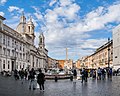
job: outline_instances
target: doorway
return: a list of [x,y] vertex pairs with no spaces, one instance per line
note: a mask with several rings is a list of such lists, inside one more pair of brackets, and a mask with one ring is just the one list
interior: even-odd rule
[[12,67],[11,65],[12,71],[14,71],[14,61],[12,61],[11,63]]

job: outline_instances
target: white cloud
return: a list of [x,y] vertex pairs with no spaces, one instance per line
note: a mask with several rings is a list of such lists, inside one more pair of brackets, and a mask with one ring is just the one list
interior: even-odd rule
[[60,5],[62,6],[66,6],[72,4],[72,1],[74,0],[60,0]]
[[57,1],[58,0],[53,0],[49,3],[49,7],[50,6],[54,5]]
[[5,24],[6,24],[11,27],[11,28],[16,29],[16,28],[19,23],[19,19],[17,18],[18,19],[14,19],[17,17],[13,17],[7,20],[5,20]]
[[117,14],[120,12],[119,8],[120,10],[120,4],[114,4],[116,5],[112,5],[106,8],[104,7],[98,7],[98,9],[94,10],[93,11],[88,13],[86,16],[85,21],[86,26],[87,24],[88,31],[94,30],[101,29],[107,26],[105,25],[111,22],[120,22],[120,14]]
[[36,35],[35,40],[34,42],[36,47],[38,47],[39,41],[40,32],[36,32],[35,30],[35,37]]
[[92,49],[96,49],[101,46],[107,42],[107,39],[99,38],[101,39],[90,39],[84,40],[82,46],[81,44],[80,48],[87,49],[87,48],[90,49],[88,48]]
[[37,13],[34,13],[34,15],[38,18],[36,19],[41,20],[43,18],[41,14]]
[[[79,46],[80,48],[79,47],[80,52],[88,54],[94,52],[92,51],[99,47],[107,41],[105,38],[91,39],[87,39],[91,37],[91,36],[89,32],[106,28],[107,27],[108,29],[108,25],[107,24],[111,22],[116,22],[120,21],[120,14],[117,13],[120,13],[120,4],[111,5],[107,7],[101,6],[100,6],[96,9],[90,12],[82,19],[81,19],[80,15],[78,15],[80,10],[80,6],[78,4],[74,3],[74,0],[60,0],[60,3],[56,3],[54,4],[58,4],[61,6],[57,6],[53,9],[47,9],[44,17],[46,26],[43,28],[41,29],[45,29],[46,27],[45,34],[44,32],[46,39],[46,44],[49,51],[51,53],[60,48],[61,49],[62,47],[66,47],[66,43],[68,47],[72,47],[74,46],[75,48]],[[59,48],[54,48],[57,46],[59,46]],[[109,27],[110,28],[112,28],[112,26]],[[88,50],[83,50],[86,49]],[[69,22],[70,20],[70,24]],[[88,40],[85,40],[86,39]],[[81,43],[82,42],[84,43]],[[84,49],[81,49],[82,48]]]
[[0,5],[2,5],[6,3],[8,1],[6,0],[0,0]]
[[[81,11],[81,7],[76,3],[74,1],[76,0],[51,0],[50,4],[48,4],[52,7],[54,3],[55,7],[53,8],[47,9],[44,14],[40,12],[40,9],[34,6],[31,7],[35,10],[35,13],[28,15],[36,16],[34,17],[33,18],[33,23],[34,21],[36,27],[38,27],[38,23],[37,22],[43,23],[43,25],[41,28],[42,31],[44,31],[45,38],[46,44],[47,49],[49,50],[49,54],[53,56],[53,54],[55,54],[54,56],[63,56],[64,58],[65,52],[65,47],[68,47],[69,49],[69,55],[74,56],[71,54],[76,53],[80,53],[80,56],[90,54],[97,48],[104,44],[106,41],[107,43],[107,39],[101,37],[93,39],[89,39],[91,38],[91,31],[98,32],[97,30],[99,30],[107,28],[112,28],[112,26],[107,24],[115,22],[120,22],[120,5],[119,3],[108,6],[100,6],[96,9],[90,12],[89,12],[81,19],[79,11]],[[13,12],[15,10],[19,12],[24,9],[22,9],[15,6],[10,6],[9,8],[9,12]],[[39,37],[39,32],[35,32],[36,37],[35,41],[35,45],[38,45],[38,40],[39,42],[38,35]]]
[[17,11],[18,13],[22,13],[24,10],[25,9],[14,6],[9,6],[8,11],[10,12]]
[[0,12],[0,15],[3,16],[6,14],[4,12]]

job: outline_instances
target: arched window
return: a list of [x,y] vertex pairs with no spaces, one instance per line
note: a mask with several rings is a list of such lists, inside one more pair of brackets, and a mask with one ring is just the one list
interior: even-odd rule
[[30,32],[30,26],[28,26],[28,32]]
[[42,43],[42,38],[40,38],[40,43]]

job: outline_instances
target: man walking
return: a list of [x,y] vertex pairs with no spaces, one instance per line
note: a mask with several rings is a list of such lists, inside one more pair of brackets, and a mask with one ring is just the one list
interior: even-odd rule
[[43,74],[41,69],[39,69],[39,73],[37,77],[37,83],[39,84],[40,90],[43,90],[44,92],[44,85],[45,77],[44,72]]

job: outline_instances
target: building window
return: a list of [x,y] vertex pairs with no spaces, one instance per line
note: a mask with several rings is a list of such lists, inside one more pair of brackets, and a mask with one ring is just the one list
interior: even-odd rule
[[38,67],[38,59],[36,59],[36,67]]
[[3,54],[6,55],[6,48],[3,48]]
[[22,59],[22,53],[20,53],[20,59]]
[[21,68],[21,62],[20,64],[20,70]]
[[8,61],[8,69],[10,69],[10,61]]
[[28,30],[30,33],[30,26],[28,26]]
[[40,43],[42,43],[42,38],[40,38]]
[[7,49],[7,55],[10,56],[10,49]]
[[12,48],[14,48],[14,39],[12,39]]
[[5,60],[3,60],[3,69],[5,69]]
[[8,37],[8,40],[7,45],[10,46],[10,37]]
[[12,50],[12,56],[14,56],[14,50]]
[[16,49],[18,49],[18,42],[16,40]]
[[3,33],[3,43],[5,46],[5,37],[6,37]]
[[22,46],[21,48],[22,45],[20,43],[20,50],[22,50]]
[[23,54],[23,58],[25,61],[25,54]]
[[24,62],[23,64],[23,70],[24,68]]
[[33,63],[33,68],[34,66],[34,61]]
[[23,51],[24,53],[24,49],[23,47]]

